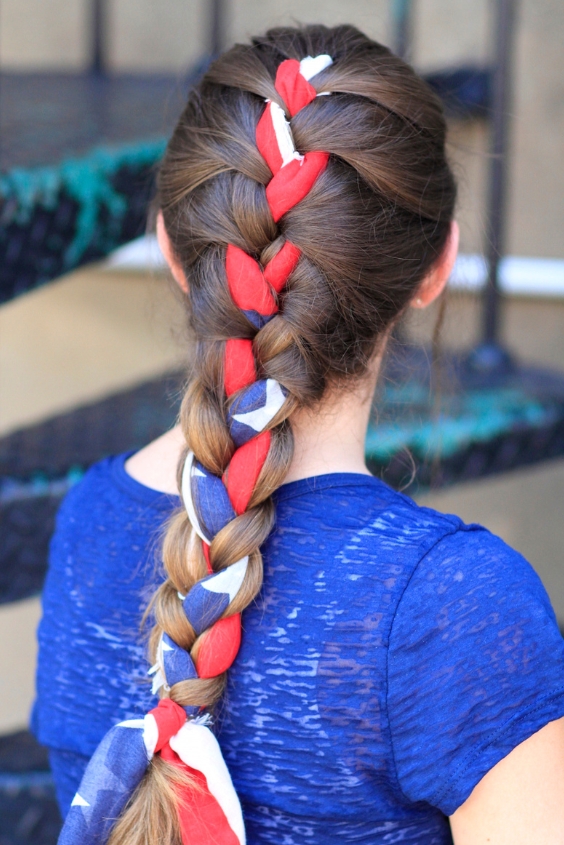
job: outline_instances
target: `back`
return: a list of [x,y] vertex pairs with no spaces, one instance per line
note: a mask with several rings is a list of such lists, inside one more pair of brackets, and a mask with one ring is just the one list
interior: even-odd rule
[[[265,574],[262,593],[243,615],[243,640],[217,720],[218,736],[243,806],[249,843],[295,843],[378,842],[449,843],[451,837],[445,817],[462,804],[480,778],[516,745],[551,720],[564,714],[564,659],[562,643],[545,591],[525,560],[485,530],[420,507],[374,478],[345,472],[285,484],[275,493],[276,525],[263,548]],[[108,729],[119,720],[141,715],[157,702],[142,679],[147,667],[137,627],[146,598],[162,575],[154,566],[162,524],[177,502],[134,481],[125,473],[123,455],[94,467],[67,499],[61,511],[44,598],[35,722],[40,740],[53,748],[55,765],[66,753],[67,782],[60,781],[62,801],[68,806],[87,759]]]

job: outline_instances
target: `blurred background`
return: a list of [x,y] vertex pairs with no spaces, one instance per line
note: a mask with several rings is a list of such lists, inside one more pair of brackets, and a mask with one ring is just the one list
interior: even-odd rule
[[174,423],[182,374],[190,362],[190,344],[181,308],[153,240],[144,233],[156,166],[191,83],[218,51],[274,25],[297,23],[353,23],[409,60],[443,98],[448,117],[450,153],[460,186],[461,255],[452,277],[440,344],[434,334],[437,311],[408,317],[399,328],[378,394],[366,448],[370,468],[421,502],[485,525],[523,553],[541,576],[562,626],[564,622],[564,91],[564,3],[553,0],[193,0],[0,0],[0,729],[0,844],[56,842],[59,822],[45,758],[27,730],[33,696],[37,625],[49,537],[60,498],[90,464],[107,454],[141,447]]

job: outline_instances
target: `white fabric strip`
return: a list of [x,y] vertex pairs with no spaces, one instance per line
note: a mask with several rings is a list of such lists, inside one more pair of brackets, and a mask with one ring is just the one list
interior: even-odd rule
[[285,116],[283,109],[276,103],[270,101],[268,106],[278,146],[284,166],[293,160],[303,161],[303,157],[296,151],[290,126]]
[[[286,118],[284,111],[277,103],[267,100],[270,115],[282,161],[284,166],[293,160],[302,161],[304,157],[296,150],[290,125]],[[308,56],[300,61],[300,73],[308,81],[333,63],[332,58],[325,53],[315,57]],[[330,92],[322,92],[323,95]]]
[[327,54],[321,54],[315,57],[308,56],[300,61],[300,71],[302,75],[308,81],[323,70],[330,66],[333,62],[332,57]]
[[143,739],[148,754],[149,762],[152,759],[159,735],[158,726],[155,717],[149,713],[145,715],[143,722]]
[[206,726],[191,721],[185,723],[179,731],[170,741],[171,748],[178,754],[185,764],[202,772],[206,779],[208,788],[221,807],[230,826],[242,845],[246,842],[245,831],[240,803],[216,738]]
[[193,503],[191,487],[191,482],[194,460],[194,454],[191,450],[187,456],[183,469],[181,483],[181,493],[188,517],[192,526],[197,534],[206,544],[210,545],[211,541],[206,536],[203,532],[198,520]]
[[163,650],[172,651],[171,647],[164,642],[163,634],[161,633],[157,649],[156,660],[155,664],[149,669],[148,674],[150,675],[154,675],[152,685],[152,694],[154,695],[159,691],[162,686],[167,687],[164,667]]
[[244,580],[247,569],[249,557],[246,556],[210,578],[204,581],[198,582],[200,586],[208,591],[216,593],[225,593],[229,594],[230,602],[235,598]]
[[117,724],[117,727],[131,728],[138,729],[144,726],[144,719],[131,719],[129,720],[125,720]]
[[158,663],[155,663],[148,672],[149,675],[153,674],[152,686],[151,691],[153,695],[156,695],[162,687],[166,685],[166,680],[162,669]]

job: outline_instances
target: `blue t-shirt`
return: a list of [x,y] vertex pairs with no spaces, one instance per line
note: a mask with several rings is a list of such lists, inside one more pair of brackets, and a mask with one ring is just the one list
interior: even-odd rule
[[[218,736],[244,809],[249,845],[354,845],[398,842],[421,845],[444,845],[452,841],[446,816],[456,811],[487,771],[535,731],[564,714],[564,643],[542,584],[525,559],[483,528],[424,508],[372,477],[353,474],[331,474],[285,484],[275,493],[276,526],[264,546],[264,585],[258,600],[243,613],[243,644],[229,676],[227,691],[217,719]],[[162,576],[158,548],[164,521],[180,501],[143,486],[125,473],[123,456],[98,463],[68,495],[60,510],[43,601],[34,727],[40,741],[49,747],[63,812],[67,809],[87,761],[106,731],[116,722],[141,715],[156,704],[146,677],[145,636],[138,628],[147,600]]]

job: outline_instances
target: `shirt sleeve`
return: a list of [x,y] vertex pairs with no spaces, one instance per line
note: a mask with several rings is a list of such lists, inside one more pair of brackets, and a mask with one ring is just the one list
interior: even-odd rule
[[397,778],[403,793],[412,801],[425,801],[450,816],[466,799],[483,776],[510,751],[549,722],[564,715],[564,645],[550,601],[537,575],[522,556],[480,526],[469,526],[441,539],[419,563],[398,605],[390,635],[388,659],[388,711]]

